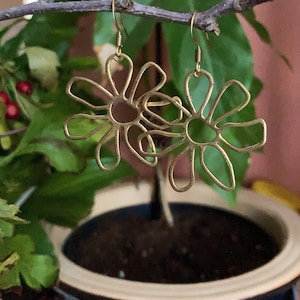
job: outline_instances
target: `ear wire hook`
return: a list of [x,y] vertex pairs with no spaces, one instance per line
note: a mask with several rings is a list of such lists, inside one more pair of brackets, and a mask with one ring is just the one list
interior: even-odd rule
[[112,12],[115,25],[115,26],[117,30],[117,31],[121,31],[123,29],[126,35],[127,37],[128,35],[128,33],[125,26],[124,21],[123,15],[120,12],[120,24],[118,21],[116,15],[116,11],[115,0],[112,0]]
[[190,23],[190,31],[193,42],[196,46],[196,47],[200,47],[199,44],[199,43],[196,38],[194,32],[195,18],[198,12],[194,12],[192,15]]
[[121,27],[120,27],[116,16],[115,9],[115,0],[112,0],[112,13],[114,21],[115,27],[117,30],[117,31],[121,31]]
[[195,60],[196,64],[194,76],[198,77],[201,71],[201,67],[200,66],[202,58],[202,54],[199,42],[198,41],[196,38],[195,34],[194,29],[195,18],[197,14],[197,12],[194,12],[191,19],[190,26],[190,31],[192,40],[196,47],[195,54]]
[[128,36],[128,33],[125,27],[124,20],[122,14],[120,13],[120,24],[119,22],[116,15],[116,11],[115,0],[112,0],[112,13],[115,27],[117,31],[116,43],[117,47],[116,51],[116,55],[118,58],[121,54],[122,42],[122,35],[121,30],[123,29],[125,33],[126,36]]
[[112,14],[114,22],[115,27],[117,31],[116,44],[116,59],[120,57],[122,51],[121,50],[122,46],[122,41],[121,26],[120,26],[118,21],[117,18],[115,11],[115,0],[112,0]]

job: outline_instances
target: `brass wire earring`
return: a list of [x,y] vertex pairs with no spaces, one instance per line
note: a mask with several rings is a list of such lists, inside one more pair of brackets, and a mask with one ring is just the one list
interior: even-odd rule
[[[177,128],[176,132],[168,132],[164,130],[154,129],[144,133],[140,137],[140,141],[151,136],[158,135],[167,138],[171,138],[176,141],[168,147],[164,149],[159,153],[144,150],[144,154],[161,157],[176,149],[182,149],[177,151],[168,168],[168,175],[170,183],[174,190],[181,192],[190,189],[195,181],[195,172],[196,156],[198,155],[200,165],[211,180],[221,188],[227,191],[232,191],[236,185],[234,168],[226,151],[224,146],[241,153],[250,152],[258,149],[264,145],[266,141],[266,125],[264,120],[259,118],[246,122],[225,122],[227,118],[239,112],[246,107],[250,100],[250,93],[242,83],[236,80],[230,80],[225,83],[209,107],[209,102],[213,91],[214,83],[213,75],[201,68],[202,51],[194,33],[194,23],[196,11],[191,18],[190,28],[192,40],[196,47],[195,56],[195,69],[191,71],[186,75],[184,83],[184,89],[187,107],[184,107],[178,99],[172,98],[167,99],[180,111],[180,116],[184,116],[172,124],[161,118],[161,122]],[[262,127],[262,140],[252,145],[248,145],[239,147],[232,144],[224,136],[224,131],[229,128],[238,128],[255,126],[256,124]],[[235,86],[240,89],[244,97],[241,103],[221,116],[215,117],[215,111],[223,95],[230,86]],[[210,169],[205,160],[205,156],[209,149],[217,151],[223,160],[223,163],[227,166],[229,177],[229,184],[222,182],[220,178]],[[196,110],[191,95],[189,86],[191,78],[198,80],[204,77],[208,82],[208,88],[204,99],[200,108]],[[174,173],[176,165],[184,155],[188,155],[189,159],[190,172],[188,183],[184,186],[179,186],[175,179]],[[195,137],[190,128],[196,125],[210,132],[210,137],[207,141],[200,137]],[[146,109],[148,104],[146,99],[144,105]],[[185,119],[182,123],[180,119]]]
[[[217,185],[227,191],[232,191],[236,187],[234,168],[227,153],[226,148],[242,153],[254,151],[263,146],[266,141],[266,123],[260,118],[245,122],[231,122],[226,120],[246,107],[250,100],[250,93],[242,83],[237,80],[228,80],[211,102],[211,98],[214,86],[213,76],[207,71],[201,68],[202,52],[194,33],[194,23],[197,12],[192,15],[190,26],[191,38],[196,47],[195,54],[195,68],[186,75],[184,82],[184,92],[187,105],[183,105],[179,96],[171,97],[159,91],[166,82],[166,74],[161,67],[154,62],[150,61],[144,64],[131,84],[133,73],[133,63],[129,56],[122,52],[122,37],[121,28],[125,31],[123,21],[121,16],[122,25],[118,22],[115,12],[115,1],[112,0],[112,12],[117,32],[116,47],[115,53],[107,58],[105,68],[110,90],[90,79],[83,77],[73,77],[67,85],[66,92],[72,99],[86,106],[93,113],[81,113],[70,116],[64,123],[64,132],[67,137],[74,140],[82,140],[87,139],[97,134],[98,141],[95,151],[96,160],[99,168],[105,171],[114,170],[121,162],[120,143],[122,135],[128,149],[144,164],[150,166],[156,166],[159,159],[169,154],[174,150],[175,154],[167,170],[170,183],[175,191],[182,192],[190,189],[195,181],[195,168],[197,156],[200,165],[209,178]],[[262,139],[252,145],[240,146],[233,145],[226,137],[224,133],[227,129],[250,127],[257,125],[262,128]],[[103,93],[109,100],[107,104],[101,105],[94,105],[72,92],[73,84],[80,81],[89,84]],[[216,109],[224,93],[233,85],[241,91],[243,98],[240,104],[233,104],[233,108],[220,116],[216,116]],[[224,183],[208,165],[205,158],[208,151],[214,149],[220,156],[220,162],[228,167],[229,183]],[[205,96],[199,109],[195,108],[190,90],[190,81],[193,77],[194,81],[206,78],[208,86]],[[143,76],[151,67],[160,75],[161,79],[154,87],[137,97],[136,92]],[[184,186],[179,186],[176,181],[174,173],[177,164],[184,155],[188,155],[190,169],[188,183]],[[128,73],[124,85],[119,89],[113,78],[112,64],[120,63],[126,60],[128,67]],[[81,119],[88,120],[93,123],[93,128],[85,134],[77,135],[72,132],[72,121]],[[116,158],[114,164],[106,166],[101,153],[102,147],[106,145],[109,141],[113,141]],[[156,113],[158,107],[173,105],[179,111],[173,120],[168,120]],[[165,139],[171,139],[172,143],[164,148],[159,148],[155,142],[159,136]],[[196,136],[191,129],[198,126],[209,132],[209,136]],[[129,136],[133,128],[138,129],[140,133],[136,139],[137,145],[133,146]],[[120,110],[124,113],[130,111],[130,116],[120,116],[116,112]]]
[[[153,96],[160,97],[161,100],[156,103],[149,103],[149,106],[163,106],[166,101],[166,95],[157,92],[162,88],[166,81],[167,76],[161,67],[154,62],[150,61],[144,64],[140,69],[134,80],[132,82],[134,64],[130,57],[122,52],[122,28],[126,32],[122,18],[121,19],[122,25],[118,21],[115,12],[115,1],[112,1],[112,13],[117,32],[116,39],[116,49],[115,53],[107,58],[105,66],[105,71],[108,78],[108,82],[110,90],[90,79],[83,77],[73,77],[68,83],[66,89],[67,94],[74,100],[86,106],[86,107],[94,113],[81,113],[70,116],[64,123],[64,130],[65,134],[69,139],[76,140],[84,140],[101,133],[95,151],[96,160],[99,168],[105,171],[110,171],[115,169],[121,161],[120,144],[121,136],[123,138],[127,147],[140,161],[149,166],[155,166],[158,161],[158,157],[144,155],[140,152],[138,147],[135,147],[129,137],[131,130],[136,129],[141,133],[147,132],[146,125],[152,127],[158,126],[145,115],[145,111],[141,107],[141,103],[144,98]],[[72,89],[74,84],[80,81],[89,84],[103,93],[107,96],[109,100],[107,104],[101,105],[95,105],[75,94]],[[160,76],[160,80],[154,87],[137,97],[136,93],[143,76],[150,69],[154,69]],[[119,88],[113,78],[112,65],[118,63],[119,65],[122,61],[127,63],[128,73],[124,85]],[[94,123],[94,128],[86,134],[80,135],[76,135],[71,129],[71,125],[72,121],[81,119],[89,120]],[[109,141],[113,141],[116,158],[114,164],[107,166],[104,161],[101,150]],[[147,148],[151,149],[152,154],[157,152],[153,137],[149,136],[146,139]],[[130,116],[123,115],[130,110]],[[129,84],[132,84],[130,89]]]

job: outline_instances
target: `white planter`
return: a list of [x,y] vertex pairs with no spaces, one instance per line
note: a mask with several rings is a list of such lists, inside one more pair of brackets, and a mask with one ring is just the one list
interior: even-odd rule
[[[227,203],[208,187],[199,183],[190,190],[184,193],[178,193],[167,187],[167,198],[173,202],[197,203],[220,208],[245,216],[259,225],[272,236],[282,246],[282,251],[268,263],[259,268],[235,277],[210,282],[191,284],[166,284],[144,283],[108,277],[87,270],[71,262],[61,251],[64,241],[70,232],[70,230],[58,227],[54,227],[51,232],[51,237],[55,245],[61,265],[60,281],[88,293],[114,299],[133,300],[200,300],[222,300],[245,299],[270,292],[290,283],[300,275],[300,218],[295,212],[271,199],[265,197],[243,188],[239,194],[237,203],[233,208],[229,208]],[[150,198],[150,186],[146,183],[141,183],[137,188],[132,184],[127,184],[104,190],[98,193],[93,211],[89,218],[105,212],[123,207],[147,203]]]

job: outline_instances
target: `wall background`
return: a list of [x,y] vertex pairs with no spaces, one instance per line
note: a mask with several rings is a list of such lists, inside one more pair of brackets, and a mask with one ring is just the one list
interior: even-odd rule
[[299,90],[300,86],[300,6],[298,0],[289,0],[288,6],[285,1],[276,1],[267,3],[257,6],[255,10],[257,17],[268,29],[272,38],[274,46],[287,56],[292,66],[292,71],[287,66],[270,47],[262,43],[253,31],[247,26],[245,26],[250,38],[253,50],[256,74],[264,82],[264,88],[261,94],[256,101],[257,113],[266,120],[268,127],[268,139],[263,154],[255,153],[252,157],[252,165],[248,173],[247,180],[249,182],[258,178],[266,178],[279,183],[289,188],[300,196],[300,94]]
[[13,6],[21,4],[23,2],[20,0],[0,0],[0,9],[3,9],[4,8]]

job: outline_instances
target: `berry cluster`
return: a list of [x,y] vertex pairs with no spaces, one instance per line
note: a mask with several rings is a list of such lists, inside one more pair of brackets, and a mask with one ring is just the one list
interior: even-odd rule
[[[4,91],[0,91],[0,101],[2,101],[6,106],[6,118],[9,119],[16,119],[19,117],[20,113],[20,109],[18,105],[16,103],[12,102],[10,97],[8,93]],[[27,81],[18,81],[16,84],[16,90],[21,93],[27,95],[31,95],[31,94],[33,90],[31,83]]]

